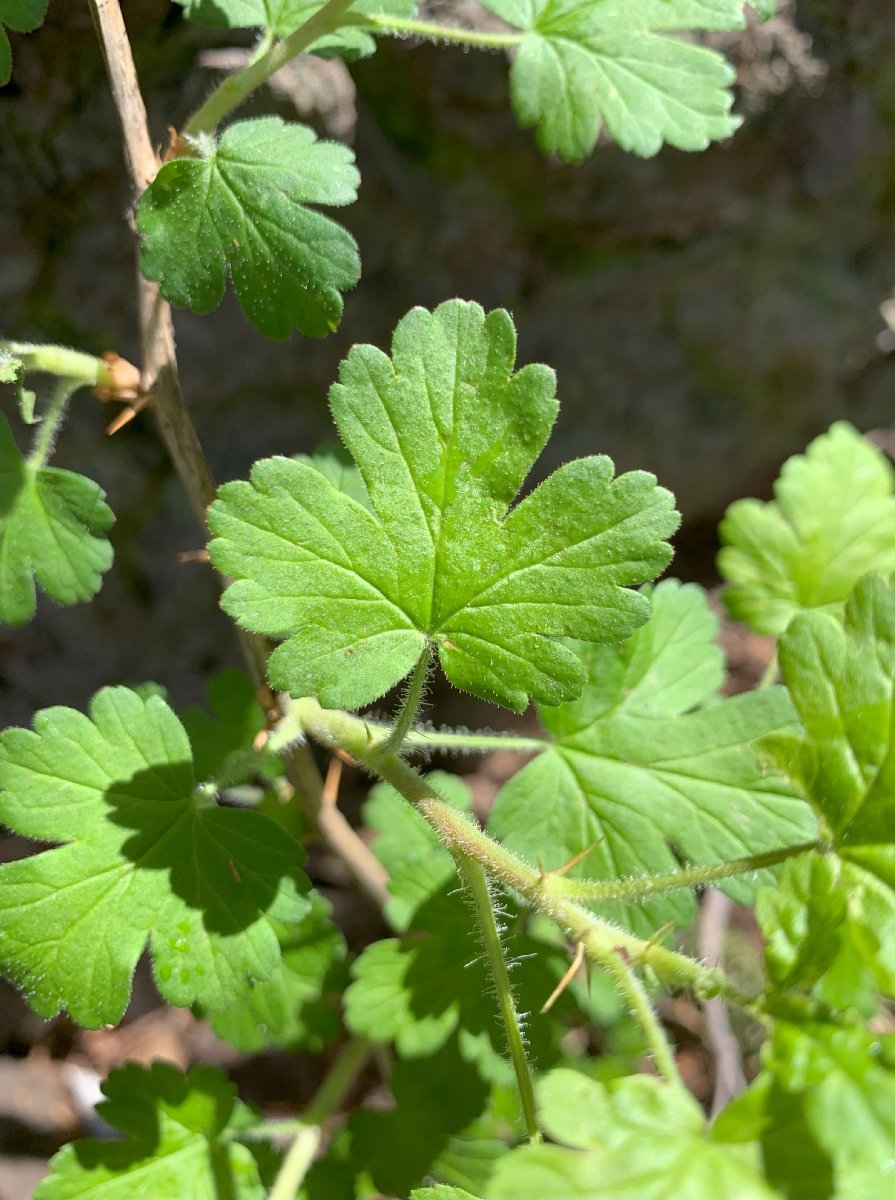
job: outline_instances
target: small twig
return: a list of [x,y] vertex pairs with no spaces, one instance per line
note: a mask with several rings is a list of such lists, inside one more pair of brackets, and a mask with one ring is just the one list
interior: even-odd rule
[[[715,1082],[711,1113],[713,1118],[736,1096],[746,1088],[747,1082],[744,1072],[740,1046],[732,1030],[725,1002],[720,996],[704,1001],[703,1008],[706,1022],[705,1036],[715,1062]],[[721,965],[723,958],[724,941],[733,902],[717,889],[709,889],[704,898],[700,915],[698,952],[701,959],[713,965]]]
[[[171,309],[156,285],[138,273],[139,318],[143,352],[141,393],[153,395],[151,405],[164,445],[176,469],[203,532],[207,535],[206,510],[216,496],[216,483],[182,395],[177,365]],[[140,91],[132,53],[118,0],[90,0],[91,10],[107,68],[121,127],[135,204],[154,177],[160,165],[151,142],[146,111]],[[322,803],[323,781],[307,746],[297,746],[287,760],[287,772],[324,841],[343,861],[365,892],[381,904],[386,900],[385,874],[375,857],[337,809]],[[257,690],[266,699],[265,709],[278,708],[266,681],[268,649],[264,639],[239,630],[240,642]]]
[[285,1157],[268,1196],[268,1200],[293,1200],[313,1161],[321,1142],[323,1123],[338,1110],[351,1086],[366,1063],[371,1051],[369,1043],[362,1039],[354,1039],[344,1047],[303,1115],[304,1119]]

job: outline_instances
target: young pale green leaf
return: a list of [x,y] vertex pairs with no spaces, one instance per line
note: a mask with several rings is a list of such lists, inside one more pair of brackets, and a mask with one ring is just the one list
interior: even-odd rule
[[562,1068],[546,1075],[537,1086],[539,1119],[543,1129],[558,1145],[524,1146],[500,1159],[486,1192],[487,1200],[655,1200],[714,1200],[725,1196],[741,1200],[774,1200],[775,1194],[761,1177],[756,1146],[720,1146],[710,1138],[700,1106],[686,1091],[642,1074],[603,1084]]
[[196,157],[180,157],[164,164],[140,201],[136,226],[143,238],[141,264],[147,278],[159,281],[163,295],[171,302],[204,314],[216,308],[223,297],[228,273],[243,310],[255,326],[269,338],[287,339],[294,328],[311,336],[323,336],[338,325],[343,305],[341,292],[355,285],[361,269],[355,241],[344,228],[310,205],[347,205],[355,199],[359,178],[351,151],[341,144],[319,141],[310,128],[269,117],[239,122],[226,129],[217,141],[204,134],[196,143]]
[[372,346],[354,346],[330,395],[334,419],[363,476],[374,514],[334,489],[320,472],[299,461],[273,458],[255,465],[251,481],[226,484],[209,512],[212,561],[236,580],[224,596],[223,608],[249,629],[287,640],[270,659],[270,681],[295,695],[316,695],[328,707],[358,708],[378,698],[412,669],[428,642],[434,642],[447,677],[456,686],[521,712],[530,696],[551,705],[579,694],[586,677],[579,659],[558,639],[562,634],[595,641],[616,641],[645,621],[650,605],[628,586],[652,577],[667,564],[671,552],[665,540],[678,525],[671,496],[643,471],[614,477],[610,459],[597,457],[567,463],[515,506],[518,489],[547,439],[557,411],[553,372],[538,364],[514,372],[515,330],[508,314],[453,300],[433,312],[415,308],[397,325],[390,358]]
[[511,69],[511,90],[514,109],[522,126],[535,126],[541,149],[572,163],[592,152],[602,126],[622,148],[644,156],[656,155],[664,142],[683,150],[704,150],[711,141],[728,137],[739,126],[739,119],[731,115],[733,69],[716,51],[671,36],[667,33],[741,28],[744,22],[743,0],[550,0],[482,0],[486,8],[525,34]]
[[308,908],[302,850],[274,823],[254,811],[217,807],[205,787],[196,787],[189,742],[177,717],[159,697],[142,698],[127,688],[107,688],[95,695],[88,717],[72,709],[52,708],[36,714],[33,731],[11,728],[0,737],[0,811],[1,822],[24,837],[63,844],[0,867],[0,971],[19,986],[38,1015],[50,1017],[65,1007],[76,1022],[90,1028],[119,1021],[128,1001],[134,967],[147,942],[152,953],[156,985],[171,1004],[223,1008],[247,990],[252,980],[268,978],[281,959],[273,921],[299,922]]
[[110,567],[114,553],[106,535],[114,521],[114,514],[106,504],[104,493],[96,483],[72,471],[35,465],[23,457],[15,444],[7,419],[0,412],[0,624],[17,627],[31,619],[36,611],[36,582],[49,597],[68,606],[91,598],[100,588],[103,574]]
[[[259,27],[282,38],[291,34],[323,7],[323,0],[177,0],[191,21],[218,28],[244,28]],[[337,55],[349,61],[368,56],[375,51],[374,32],[357,19],[365,14],[374,14],[389,17],[411,17],[417,12],[418,0],[355,0],[347,14],[340,18],[341,26],[308,46],[308,52],[323,57]]]
[[827,613],[814,612],[796,616],[779,642],[781,671],[804,727],[801,734],[781,734],[765,739],[762,749],[788,775],[816,813],[843,866],[839,884],[846,899],[850,940],[887,994],[895,984],[895,951],[890,942],[895,929],[895,741],[892,730],[892,713],[895,706],[895,593],[890,582],[875,574],[861,579],[846,602],[843,623]]
[[280,941],[282,960],[268,979],[255,983],[251,990],[229,1004],[226,1009],[211,1014],[211,1025],[217,1035],[241,1050],[252,1053],[268,1046],[318,1051],[338,1036],[341,1026],[336,1002],[347,985],[346,945],[341,930],[328,918],[332,908],[320,895],[312,894],[310,912],[299,926],[273,925]]
[[33,31],[43,22],[48,5],[48,0],[0,0],[0,86],[6,85],[10,80],[12,68],[12,53],[6,29],[19,33],[25,33]]
[[[219,1200],[224,1193],[245,1200],[259,1200],[266,1195],[254,1157],[248,1149],[227,1137],[245,1111],[235,1098],[235,1088],[218,1069],[196,1065],[185,1075],[168,1063],[156,1062],[148,1069],[132,1063],[111,1073],[101,1087],[107,1099],[97,1106],[98,1113],[124,1136],[123,1140],[83,1139],[65,1147],[52,1159],[49,1176],[37,1185],[33,1200],[196,1200]],[[222,1181],[227,1181],[228,1192],[221,1191]]]
[[[712,697],[722,677],[721,655],[713,640],[718,625],[700,588],[667,580],[652,590],[653,619],[619,647],[578,647],[589,678],[582,699],[540,713],[554,744],[521,770],[498,794],[489,829],[514,851],[552,870],[589,849],[585,859],[570,873],[577,878],[617,880],[677,870],[680,858],[691,864],[707,864],[810,839],[816,828],[810,811],[780,776],[763,768],[752,751],[755,738],[792,724],[794,713],[783,689],[768,689],[696,708]],[[691,893],[675,891],[635,904],[601,905],[599,910],[647,936],[666,920],[685,924],[694,913]],[[760,876],[728,881],[721,886],[739,901],[751,899]]]
[[766,1178],[785,1195],[804,1200],[817,1196],[835,1196],[837,1200],[890,1200],[895,1174],[895,1037],[875,1035],[859,1026],[777,1022],[763,1056],[763,1069],[752,1085],[723,1112],[713,1131],[719,1141],[760,1140]]
[[764,503],[750,498],[732,503],[719,529],[723,547],[718,556],[719,571],[730,585],[722,595],[730,614],[763,634],[780,634],[798,612],[820,608],[840,615],[845,599],[860,577],[870,570],[895,571],[895,473],[883,454],[846,422],[840,422],[810,444],[805,453],[787,460],[774,487],[775,501]]

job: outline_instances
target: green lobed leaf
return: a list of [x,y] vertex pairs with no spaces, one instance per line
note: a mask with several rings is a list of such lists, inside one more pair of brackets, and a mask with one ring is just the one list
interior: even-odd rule
[[36,583],[50,598],[68,606],[91,598],[100,588],[103,574],[110,568],[114,552],[106,535],[115,518],[106,503],[104,492],[96,483],[72,471],[35,465],[23,457],[14,442],[7,418],[0,412],[0,624],[19,626],[32,618],[36,610]]
[[779,1020],[763,1053],[763,1070],[747,1090],[722,1113],[715,1126],[715,1137],[727,1141],[760,1139],[766,1179],[792,1200],[812,1200],[820,1196],[835,1196],[836,1200],[890,1200],[895,1174],[895,1037],[876,1035],[861,1027],[807,1022],[798,1025]]
[[[610,647],[578,647],[589,681],[581,699],[540,713],[554,743],[513,777],[498,794],[488,827],[513,851],[552,870],[589,849],[585,859],[569,873],[574,879],[617,880],[677,870],[679,857],[691,865],[722,861],[805,840],[816,832],[811,813],[781,777],[762,766],[752,748],[756,737],[791,725],[794,713],[783,689],[768,689],[697,707],[712,698],[723,674],[722,656],[713,641],[718,626],[701,588],[668,580],[652,590],[653,618],[624,643]],[[687,923],[695,909],[691,893],[679,891],[656,896],[637,904],[601,904],[599,911],[648,936],[663,922]],[[718,885],[740,902],[748,901],[765,873]]]
[[809,445],[804,455],[793,456],[784,465],[774,486],[775,500],[765,503],[751,498],[732,503],[718,530],[723,544],[717,560],[720,573],[730,584],[722,596],[731,615],[761,633],[780,634],[798,612],[820,608],[839,615],[846,597],[862,575],[872,570],[895,571],[895,473],[883,454],[846,422],[839,422]]
[[742,0],[554,0],[482,0],[487,9],[525,34],[511,69],[512,104],[522,126],[536,126],[540,148],[573,163],[593,151],[602,126],[622,148],[644,156],[655,155],[664,142],[683,150],[703,150],[713,141],[731,136],[741,121],[730,113],[734,71],[718,52],[666,34],[677,32],[742,28],[744,21]]
[[347,984],[347,949],[342,931],[330,920],[331,906],[320,895],[312,894],[310,911],[299,925],[273,925],[280,941],[282,960],[267,979],[255,983],[250,990],[230,1003],[226,1009],[211,1014],[211,1025],[217,1035],[240,1050],[253,1052],[272,1046],[318,1051],[338,1036],[341,1026],[337,1002]]
[[841,951],[846,917],[847,898],[839,885],[838,864],[822,855],[807,853],[785,864],[775,887],[760,890],[756,903],[756,915],[766,942],[765,957],[769,978],[777,989],[810,988],[825,974]]
[[361,269],[356,245],[348,231],[310,205],[344,206],[354,201],[359,180],[352,152],[341,144],[319,141],[310,128],[272,116],[231,124],[216,141],[208,134],[196,141],[196,157],[180,157],[164,164],[140,201],[136,225],[143,238],[140,264],[147,278],[158,281],[166,300],[201,313],[211,312],[222,300],[229,275],[244,313],[268,338],[287,339],[294,328],[311,336],[323,336],[338,325],[343,305],[341,292],[356,284]]
[[[191,21],[218,28],[245,28],[260,27],[281,38],[287,36],[307,21],[324,6],[320,0],[203,0],[177,0]],[[347,23],[332,33],[312,43],[307,52],[321,56],[338,55],[349,61],[368,56],[375,51],[374,31],[354,22],[366,13],[390,17],[411,17],[417,12],[418,0],[355,0],[349,12],[341,19]]]
[[97,1105],[97,1113],[124,1136],[123,1140],[84,1139],[65,1146],[51,1161],[49,1176],[38,1183],[33,1200],[185,1200],[218,1200],[223,1195],[238,1195],[241,1200],[259,1200],[266,1195],[254,1157],[247,1148],[227,1136],[239,1123],[246,1110],[235,1098],[235,1088],[217,1068],[196,1065],[185,1075],[168,1063],[157,1062],[147,1069],[132,1063],[111,1073],[101,1088],[107,1099]]
[[741,1200],[772,1200],[776,1195],[761,1178],[755,1146],[721,1146],[712,1140],[699,1105],[686,1091],[642,1074],[603,1084],[572,1071],[561,1069],[548,1073],[536,1086],[541,1127],[558,1145],[521,1146],[499,1161],[486,1193],[487,1200],[622,1200],[714,1200],[725,1196]]
[[172,1004],[223,1008],[246,991],[252,980],[268,978],[281,959],[273,921],[298,922],[308,909],[302,851],[276,824],[255,811],[218,807],[204,788],[196,788],[189,743],[181,723],[160,697],[141,698],[127,688],[106,688],[93,697],[89,717],[69,708],[50,708],[35,715],[34,730],[10,729],[0,737],[0,821],[24,837],[63,844],[0,866],[0,971],[20,987],[34,1011],[47,1018],[66,1008],[74,1021],[90,1029],[119,1020],[127,1004],[137,960],[148,943],[158,990]]
[[875,574],[860,580],[846,602],[842,623],[828,613],[812,612],[795,617],[779,642],[780,671],[789,689],[803,726],[802,733],[780,734],[763,740],[762,751],[789,777],[819,817],[823,829],[842,865],[836,872],[844,898],[850,940],[884,992],[895,995],[895,743],[892,720],[895,703],[895,593],[890,582]]
[[[195,772],[198,779],[211,779],[231,762],[237,754],[250,748],[255,738],[266,726],[265,714],[252,683],[245,671],[229,668],[218,673],[209,683],[206,690],[207,707],[192,706],[183,713],[182,721],[191,745]],[[279,774],[282,769],[277,756],[270,754],[265,765],[265,773]]]
[[212,560],[236,581],[224,595],[223,608],[244,626],[287,641],[272,654],[269,670],[273,685],[297,695],[315,694],[326,707],[358,708],[375,700],[411,670],[428,642],[434,642],[447,678],[459,688],[521,712],[531,696],[551,705],[579,694],[586,675],[576,656],[556,638],[566,634],[598,641],[617,641],[647,619],[648,601],[628,586],[655,575],[667,564],[671,552],[664,540],[678,525],[671,496],[646,473],[634,471],[614,479],[610,459],[596,456],[568,463],[517,504],[517,491],[548,437],[557,409],[552,371],[532,364],[514,373],[515,331],[509,314],[454,300],[434,310],[414,309],[397,325],[390,358],[372,346],[353,347],[330,394],[333,417],[363,476],[374,514],[335,490],[319,472],[296,460],[272,458],[255,465],[250,482],[226,484],[209,512]]
[[22,33],[32,32],[44,21],[48,5],[48,0],[0,0],[0,86],[6,85],[10,80],[12,68],[12,58],[10,45],[6,30]]

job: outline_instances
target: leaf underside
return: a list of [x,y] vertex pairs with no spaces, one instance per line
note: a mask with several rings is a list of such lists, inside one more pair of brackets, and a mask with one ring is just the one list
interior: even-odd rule
[[535,126],[541,149],[572,163],[592,152],[602,127],[624,149],[646,157],[656,154],[664,143],[687,151],[703,150],[713,141],[731,136],[741,121],[731,114],[733,69],[718,52],[668,34],[743,28],[743,0],[544,0],[483,0],[485,8],[525,34],[511,69],[511,95],[515,112],[523,127]]
[[552,371],[538,364],[514,372],[515,330],[508,314],[453,300],[431,312],[416,308],[398,324],[390,358],[372,346],[353,347],[330,394],[333,418],[362,475],[373,512],[338,490],[308,462],[275,458],[256,463],[250,482],[226,484],[209,512],[211,560],[236,581],[225,593],[222,607],[245,627],[285,641],[270,658],[270,681],[295,695],[317,695],[325,706],[355,709],[375,700],[412,670],[428,642],[434,643],[447,678],[459,688],[521,712],[531,696],[551,705],[579,693],[586,677],[578,658],[558,638],[565,635],[600,641],[618,641],[647,619],[648,601],[628,586],[652,577],[667,564],[671,551],[664,540],[678,525],[672,497],[643,471],[614,478],[610,459],[598,456],[567,463],[520,502],[516,493],[548,437],[557,409]]

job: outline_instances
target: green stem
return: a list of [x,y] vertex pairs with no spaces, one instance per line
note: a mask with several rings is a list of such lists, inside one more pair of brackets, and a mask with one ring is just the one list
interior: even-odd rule
[[673,1051],[662,1026],[654,1011],[642,982],[628,965],[620,951],[613,958],[604,960],[601,965],[612,977],[644,1035],[647,1045],[659,1074],[670,1084],[685,1090],[685,1086],[678,1071]]
[[405,750],[416,749],[439,749],[463,752],[484,753],[494,750],[514,750],[523,753],[536,753],[548,749],[551,744],[545,739],[500,733],[487,734],[459,732],[448,730],[433,729],[435,730],[409,730],[405,740]]
[[115,388],[116,378],[109,364],[101,358],[57,345],[42,345],[0,339],[0,349],[21,360],[26,371],[34,371],[53,375],[80,386]]
[[460,877],[473,904],[478,927],[482,933],[487,958],[494,984],[500,1013],[519,1090],[523,1114],[529,1141],[533,1143],[543,1140],[537,1122],[533,1085],[520,1025],[492,904],[492,899],[484,872],[476,859],[456,850],[453,854]]
[[379,753],[386,754],[400,754],[409,730],[418,717],[432,660],[433,644],[427,639],[423,650],[415,666],[394,725]]
[[504,33],[476,30],[407,18],[392,17],[388,15],[364,14],[363,25],[385,34],[401,34],[465,46],[495,49],[512,48],[520,45],[525,35],[521,32]]
[[757,690],[763,690],[773,685],[778,681],[779,677],[778,657],[775,651],[760,678],[757,686]]
[[69,378],[61,378],[58,382],[48,405],[42,416],[28,461],[29,465],[36,470],[43,468],[50,456],[70,398],[80,383]]
[[188,120],[182,131],[185,137],[193,137],[213,131],[223,118],[246,100],[248,96],[276,72],[304,51],[315,41],[346,23],[342,19],[355,0],[328,0],[310,19],[239,71],[227,77]]
[[346,1044],[306,1110],[300,1128],[285,1157],[268,1196],[268,1200],[294,1200],[295,1195],[313,1161],[321,1141],[323,1124],[341,1105],[346,1094],[369,1057],[370,1047],[366,1039],[354,1039]]
[[633,964],[651,968],[668,986],[691,988],[703,998],[720,995],[744,1008],[753,1002],[735,988],[721,969],[706,967],[688,957],[617,928],[570,900],[562,891],[562,880],[532,868],[482,831],[473,822],[447,805],[426,780],[399,756],[378,754],[368,724],[342,711],[323,710],[313,697],[295,700],[292,710],[304,731],[327,746],[338,745],[394,786],[427,820],[451,852],[459,850],[475,860],[504,886],[520,895],[531,906],[554,921],[575,943],[584,943],[586,955],[601,966],[623,952]]
[[556,893],[583,904],[603,903],[611,901],[636,901],[654,893],[711,884],[716,881],[773,866],[811,850],[823,850],[823,844],[817,840],[793,845],[725,862],[687,868],[664,874],[607,882],[571,879],[554,876],[553,887]]

